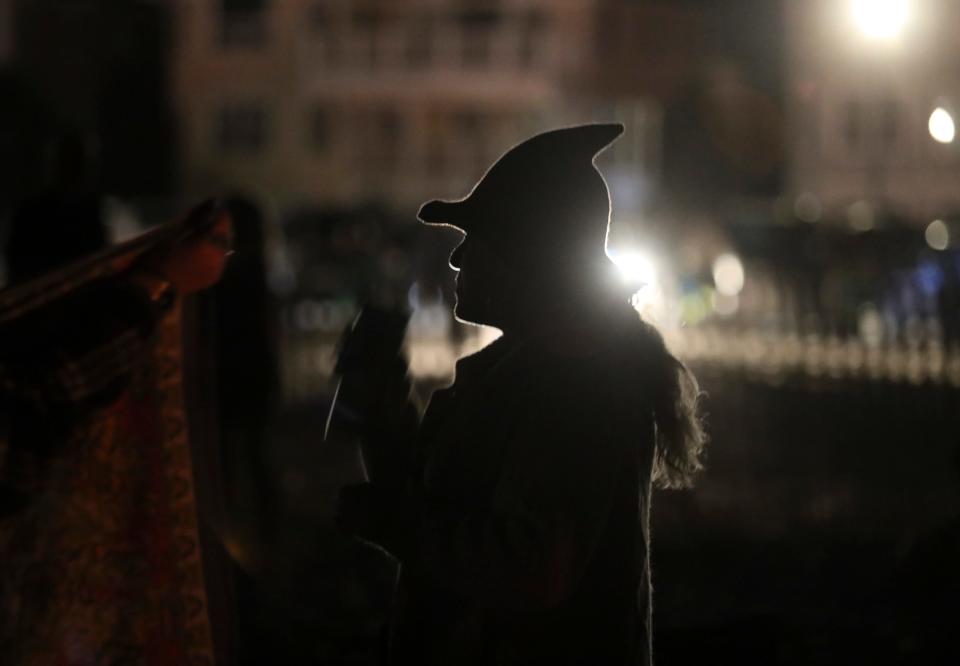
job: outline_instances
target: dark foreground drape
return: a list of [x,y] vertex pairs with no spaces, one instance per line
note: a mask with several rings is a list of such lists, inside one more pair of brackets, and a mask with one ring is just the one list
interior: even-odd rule
[[85,664],[213,664],[216,660],[210,608],[223,608],[222,589],[209,589],[206,582],[223,578],[211,569],[210,528],[200,522],[196,490],[201,479],[195,470],[198,442],[192,442],[185,401],[182,307],[178,301],[154,313],[143,312],[114,267],[125,264],[114,253],[64,271],[54,287],[28,297],[29,306],[10,307],[8,292],[0,293],[0,411],[4,425],[0,447],[0,663],[20,665]]
[[114,404],[80,417],[60,452],[38,473],[28,506],[3,521],[0,546],[3,550],[2,653],[15,664],[128,663],[159,664],[214,663],[201,556],[190,447],[182,391],[180,322],[179,309],[175,307],[160,323],[126,391]]

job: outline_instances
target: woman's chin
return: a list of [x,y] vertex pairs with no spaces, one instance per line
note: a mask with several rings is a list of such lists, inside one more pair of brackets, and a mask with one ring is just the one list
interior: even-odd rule
[[477,324],[483,324],[482,315],[471,308],[467,302],[466,304],[458,294],[453,312],[456,319],[462,323]]

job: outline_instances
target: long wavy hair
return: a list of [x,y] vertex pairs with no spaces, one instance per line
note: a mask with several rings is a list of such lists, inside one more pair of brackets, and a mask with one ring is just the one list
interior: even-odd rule
[[[689,488],[703,468],[704,453],[707,440],[700,412],[702,393],[695,377],[689,368],[669,351],[662,335],[654,326],[640,317],[628,304],[633,287],[596,280],[582,280],[581,275],[601,275],[613,267],[605,254],[601,263],[591,256],[578,265],[574,259],[536,264],[537,280],[544,284],[559,285],[569,300],[603,301],[610,297],[606,290],[614,294],[619,307],[630,308],[631,326],[628,345],[633,348],[633,371],[642,379],[644,402],[651,401],[656,431],[654,457],[651,479],[657,488]],[[565,265],[567,270],[551,274],[550,265]]]
[[656,328],[646,322],[642,322],[643,332],[642,339],[652,376],[651,394],[656,435],[652,479],[655,486],[662,488],[689,488],[703,468],[704,451],[707,440],[699,408],[702,393],[695,377],[688,367],[668,350],[662,336]]

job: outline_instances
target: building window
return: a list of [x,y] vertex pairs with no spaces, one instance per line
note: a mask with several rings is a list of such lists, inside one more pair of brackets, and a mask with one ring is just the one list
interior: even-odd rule
[[460,15],[462,58],[462,62],[469,67],[482,67],[487,65],[490,59],[491,41],[501,19],[500,13],[493,9],[487,8],[475,8],[462,11]]
[[315,153],[322,154],[328,150],[331,142],[331,113],[328,107],[317,107],[312,110],[309,118],[308,139],[311,150]]
[[261,12],[265,11],[268,3],[268,0],[220,0],[221,10],[225,12]]
[[343,25],[339,17],[330,6],[321,2],[311,7],[307,16],[307,21],[310,33],[313,39],[320,47],[325,65],[334,66],[338,64],[341,58],[341,35],[343,31]]
[[492,7],[471,7],[462,10],[459,14],[460,23],[467,29],[489,29],[494,27],[501,21],[502,17],[501,13],[496,9]]
[[217,120],[217,142],[220,149],[230,152],[258,153],[262,151],[266,143],[266,114],[261,104],[251,102],[226,104],[219,112]]
[[266,0],[220,0],[220,44],[225,47],[253,48],[262,46],[266,40]]
[[428,14],[422,14],[414,19],[407,35],[406,52],[407,64],[412,67],[424,67],[429,64],[432,52],[432,44],[434,37],[434,18]]
[[379,45],[380,36],[386,23],[384,14],[382,9],[373,3],[365,2],[354,6],[351,19],[352,27],[352,37],[360,62],[371,68],[375,68],[380,60]]
[[354,8],[352,14],[353,25],[356,30],[372,32],[376,31],[382,23],[384,17],[378,7],[372,3],[358,3]]
[[528,67],[536,63],[545,30],[545,19],[541,10],[531,9],[524,16],[521,25],[520,34],[519,57],[520,62],[523,67]]

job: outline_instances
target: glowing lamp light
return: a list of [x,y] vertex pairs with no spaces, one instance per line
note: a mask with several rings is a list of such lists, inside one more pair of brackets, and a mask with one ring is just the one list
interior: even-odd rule
[[875,40],[891,40],[897,38],[902,32],[910,17],[910,0],[852,0],[852,13],[855,24],[865,37]]
[[713,264],[712,271],[715,285],[718,293],[725,296],[737,296],[744,286],[745,274],[741,260],[735,255],[730,253],[724,253],[717,257]]
[[615,265],[625,283],[639,285],[652,285],[656,280],[656,269],[651,259],[645,254],[636,250],[629,250],[625,251],[608,251],[608,256]]
[[939,143],[948,144],[953,142],[955,137],[956,131],[955,122],[951,114],[944,108],[938,106],[931,114],[928,123],[929,132],[932,138]]

